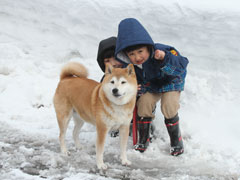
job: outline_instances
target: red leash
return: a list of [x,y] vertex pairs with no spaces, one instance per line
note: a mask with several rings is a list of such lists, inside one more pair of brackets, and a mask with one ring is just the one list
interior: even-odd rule
[[134,145],[138,144],[137,143],[138,138],[137,135],[137,106],[135,106],[133,113],[133,119],[132,130],[133,144]]

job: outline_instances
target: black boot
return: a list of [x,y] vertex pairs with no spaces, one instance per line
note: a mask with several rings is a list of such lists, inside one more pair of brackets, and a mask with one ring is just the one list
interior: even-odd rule
[[131,121],[129,128],[129,136],[132,136],[132,134],[133,122]]
[[177,156],[183,153],[184,151],[183,143],[181,134],[179,126],[179,118],[178,113],[176,116],[170,119],[165,118],[165,122],[170,138],[171,143],[171,147],[170,151],[171,155],[176,156]]
[[141,117],[139,118],[138,116],[138,122],[137,120],[138,128],[138,133],[139,139],[138,137],[138,142],[135,146],[135,150],[137,150],[141,152],[144,152],[147,148],[149,146],[150,138],[150,129],[152,121],[152,118],[148,118],[144,117],[146,118]]
[[116,137],[119,136],[119,130],[112,130],[110,133],[111,138],[112,137]]
[[[119,135],[119,130],[113,130],[110,132],[110,136],[113,137],[118,137]],[[132,136],[132,123],[131,121],[129,128],[129,136]]]

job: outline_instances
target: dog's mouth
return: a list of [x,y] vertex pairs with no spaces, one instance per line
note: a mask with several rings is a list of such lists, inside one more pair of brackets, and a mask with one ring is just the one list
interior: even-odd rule
[[121,94],[117,93],[113,93],[112,95],[117,98],[123,97],[125,94],[126,93]]
[[114,97],[118,98],[122,96],[121,94],[113,94]]
[[113,89],[112,90],[112,95],[117,98],[119,98],[125,95],[125,93],[122,94],[118,92],[120,91],[116,88],[115,88]]

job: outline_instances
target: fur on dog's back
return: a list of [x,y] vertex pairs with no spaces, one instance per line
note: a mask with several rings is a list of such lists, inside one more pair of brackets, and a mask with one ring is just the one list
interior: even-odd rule
[[86,78],[88,76],[88,72],[86,68],[81,64],[76,62],[70,62],[62,68],[60,76],[60,80],[62,80],[68,77],[76,76],[79,77]]
[[81,64],[77,62],[70,62],[63,66],[63,67],[60,74],[60,81],[56,90],[54,97],[54,103],[56,111],[59,111],[58,115],[62,113],[62,109],[69,109],[66,111],[68,111],[74,107],[73,104],[81,109],[82,111],[78,111],[78,108],[75,109],[82,117],[84,119],[88,122],[95,125],[95,123],[92,119],[92,111],[94,111],[94,108],[92,108],[92,95],[93,91],[97,88],[98,90],[99,83],[93,80],[87,78],[88,74],[88,72],[84,65]]

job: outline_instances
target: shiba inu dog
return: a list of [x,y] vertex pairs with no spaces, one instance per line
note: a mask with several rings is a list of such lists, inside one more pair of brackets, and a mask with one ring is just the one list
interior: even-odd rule
[[65,144],[65,136],[68,124],[72,116],[75,122],[75,126],[73,132],[73,137],[76,147],[80,149],[79,132],[85,121],[96,126],[97,133],[96,146],[96,161],[98,169],[108,169],[103,160],[104,144],[108,131],[113,128],[120,130],[120,144],[121,154],[120,156],[122,165],[130,165],[131,163],[127,158],[126,151],[129,132],[129,128],[132,117],[136,99],[137,89],[137,84],[136,75],[132,63],[125,68],[114,68],[110,65],[106,65],[105,77],[102,83],[99,83],[93,80],[87,78],[87,69],[79,63],[75,62],[70,62],[64,66],[61,72],[59,83],[54,96],[54,105],[60,131],[59,141],[60,140],[61,153],[69,154]]

